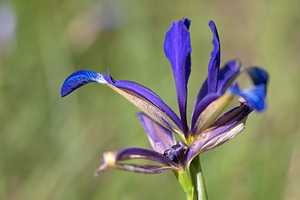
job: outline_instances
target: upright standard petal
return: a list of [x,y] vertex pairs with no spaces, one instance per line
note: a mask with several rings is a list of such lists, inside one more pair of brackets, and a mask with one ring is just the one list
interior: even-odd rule
[[172,24],[171,28],[167,32],[164,44],[164,50],[167,57],[172,67],[176,88],[179,107],[183,129],[184,134],[187,136],[189,130],[188,129],[186,114],[187,100],[187,86],[190,73],[191,69],[191,56],[190,58],[191,51],[189,27],[190,25],[190,20],[184,19]]
[[64,83],[61,90],[61,96],[66,96],[67,95],[76,89],[88,83],[93,82],[97,82],[105,85],[109,87],[118,93],[125,98],[130,102],[155,121],[166,128],[173,131],[179,135],[184,138],[183,135],[180,135],[180,131],[178,131],[160,111],[161,111],[167,115],[182,130],[181,122],[177,115],[165,104],[159,96],[149,89],[137,83],[129,81],[118,81],[109,76],[95,72],[85,70],[81,70],[74,73],[67,78]]
[[207,80],[204,82],[195,102],[194,109],[192,115],[192,120],[191,124],[192,134],[194,134],[197,128],[195,128],[195,124],[200,115],[205,108],[213,101],[222,95],[230,84],[233,82],[239,73],[241,68],[241,65],[239,61],[234,60],[226,63],[224,67],[223,66],[219,72],[218,79],[217,93],[208,93],[208,89]]
[[208,80],[207,78],[208,84],[208,93],[213,93],[217,91],[218,81],[218,77],[220,65],[220,44],[218,32],[214,22],[210,20],[209,25],[210,26],[212,33],[213,31],[213,38],[212,42],[214,46],[213,50],[211,54],[211,59],[208,66]]
[[173,133],[167,129],[163,127],[151,119],[146,115],[142,113],[138,113],[140,114],[137,114],[147,134],[152,147],[156,151],[162,154],[163,154],[165,150],[173,148],[171,147],[176,144],[176,142]]

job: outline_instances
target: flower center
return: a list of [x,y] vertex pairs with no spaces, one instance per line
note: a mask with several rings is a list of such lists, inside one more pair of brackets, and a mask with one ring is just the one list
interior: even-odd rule
[[174,162],[178,163],[179,165],[184,166],[184,155],[188,148],[188,147],[184,142],[180,141],[178,141],[176,145],[173,145],[171,149],[168,149],[164,151],[164,155],[168,157],[168,158]]

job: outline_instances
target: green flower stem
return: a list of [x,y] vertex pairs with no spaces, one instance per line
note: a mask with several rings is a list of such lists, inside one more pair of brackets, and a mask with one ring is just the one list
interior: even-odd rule
[[208,200],[207,193],[204,180],[202,169],[200,163],[200,156],[196,156],[198,157],[195,157],[190,166],[190,171],[193,184],[195,189],[194,194],[197,200]]
[[198,157],[195,157],[191,164],[189,169],[182,171],[174,171],[175,174],[187,197],[187,200],[208,200],[207,193],[204,180],[203,174],[200,163],[200,156],[196,156]]
[[177,178],[185,193],[187,198],[187,200],[197,200],[195,199],[194,190],[195,192],[194,186],[192,182],[191,175],[189,170],[185,170],[183,171],[178,171],[174,172]]

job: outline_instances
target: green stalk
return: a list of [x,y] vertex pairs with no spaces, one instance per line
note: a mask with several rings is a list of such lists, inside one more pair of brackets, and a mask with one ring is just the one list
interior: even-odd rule
[[177,178],[185,193],[187,198],[187,200],[196,200],[195,198],[194,191],[195,191],[193,183],[191,177],[190,172],[189,170],[185,170],[183,171],[176,171],[174,172]]
[[200,156],[196,156],[192,162],[189,168],[189,169],[181,171],[174,171],[175,174],[187,197],[187,200],[208,200],[207,193],[204,180],[203,174],[200,163]]
[[195,198],[197,200],[208,200],[206,188],[203,174],[202,169],[200,163],[200,156],[196,156],[198,157],[195,157],[190,166],[190,172],[194,188],[195,188],[194,192]]

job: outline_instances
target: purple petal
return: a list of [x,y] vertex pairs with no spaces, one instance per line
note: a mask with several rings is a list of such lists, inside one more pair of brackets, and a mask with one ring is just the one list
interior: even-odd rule
[[233,93],[243,98],[249,107],[258,111],[264,111],[264,110],[266,106],[266,89],[268,80],[268,76],[267,72],[262,69],[258,67],[250,67],[245,70],[248,74],[252,80],[255,85],[255,86],[247,88],[246,89],[242,91],[236,86],[232,88],[229,88],[228,91]]
[[171,27],[168,31],[166,35],[164,46],[164,50],[167,57],[172,67],[175,82],[180,113],[183,126],[183,131],[186,136],[188,132],[188,128],[186,115],[187,93],[187,86],[190,73],[191,69],[191,60],[190,56],[191,52],[190,37],[189,30],[190,20],[184,19],[177,22],[178,23],[173,23]]
[[[267,92],[266,85],[267,87],[268,77],[268,73],[266,71],[259,67],[250,67],[245,70],[251,78],[252,80],[255,85],[261,85],[261,84],[265,85],[265,92]],[[265,94],[266,96],[266,93]]]
[[163,154],[166,149],[171,149],[173,145],[177,144],[176,143],[175,139],[171,131],[163,127],[151,119],[146,115],[142,113],[138,113],[140,114],[137,114],[148,136],[150,142],[154,150],[162,154]]
[[240,62],[236,60],[232,60],[232,61],[227,62],[225,66],[223,67],[222,68],[219,72],[218,80],[218,84],[217,91],[223,93],[228,86],[233,82],[239,73],[241,68],[241,64]]
[[[192,117],[191,130],[191,135],[196,135],[210,125],[216,118],[218,114],[214,114],[213,117],[208,114],[213,114],[213,111],[209,111],[210,107],[207,112],[208,113],[204,113],[209,104],[213,102],[223,94],[224,90],[226,90],[240,73],[241,66],[239,61],[229,61],[220,71],[218,77],[218,84],[217,93],[213,93],[209,94],[207,90],[207,81],[205,81],[198,95],[196,102],[193,113]],[[244,98],[250,107],[259,111],[263,110],[265,106],[265,93],[264,93],[266,86],[268,76],[266,72],[260,68],[256,67],[252,67],[245,70],[250,76],[255,84],[260,84],[265,86],[251,88],[241,91],[237,88],[228,89],[228,92],[231,92],[233,94],[238,95]],[[229,102],[222,101],[223,105],[227,105]],[[215,110],[215,113],[220,113],[221,109],[220,111]],[[207,122],[206,120],[211,120]],[[206,124],[205,126],[204,121]]]
[[133,147],[129,148],[126,148],[120,151],[117,156],[116,159],[117,161],[121,161],[135,159],[144,159],[157,162],[167,166],[171,166],[178,167],[178,164],[174,162],[164,155],[157,152],[141,148]]
[[208,66],[208,79],[207,77],[208,83],[208,93],[213,93],[217,91],[218,82],[218,78],[220,63],[220,45],[218,33],[214,22],[210,20],[209,25],[210,26],[212,33],[213,31],[213,38],[212,42],[214,46],[214,48],[211,54],[211,59]]
[[197,107],[202,100],[207,94],[208,93],[208,89],[207,78],[202,85],[202,86],[199,92],[195,102],[194,107],[193,115],[194,115],[194,111],[198,108]]
[[136,173],[152,174],[156,174],[161,173],[168,170],[172,170],[175,169],[174,167],[170,166],[162,166],[150,165],[146,165],[128,164],[117,164],[117,166],[116,168],[120,170],[128,171]]
[[250,67],[246,69],[246,72],[249,74],[253,81],[255,85],[263,84],[267,85],[268,79],[268,73],[266,71],[259,67]]
[[[237,83],[235,87],[228,88],[222,96],[218,97],[218,93],[212,93],[217,96],[210,94],[204,97],[200,104],[203,107],[197,107],[193,114],[192,119],[191,134],[193,137],[197,136],[214,122],[232,99],[235,94],[243,98],[244,102],[252,109],[259,111],[263,111],[265,108],[266,86],[263,82],[262,84],[255,86],[247,88],[244,90],[240,90],[237,85]],[[207,101],[202,103],[205,99]]]
[[176,125],[182,130],[182,125],[180,120],[176,114],[165,104],[159,96],[149,89],[137,83],[129,81],[117,81],[113,79],[109,76],[95,72],[85,70],[81,70],[74,73],[67,78],[62,87],[61,93],[62,97],[67,95],[76,89],[88,83],[93,82],[97,82],[105,85],[109,87],[118,93],[125,98],[134,105],[151,118],[166,128],[175,132],[180,133],[169,121],[160,111],[164,113],[173,120]]
[[97,82],[103,84],[107,83],[106,82],[102,75],[96,72],[85,70],[80,70],[70,75],[65,81],[61,89],[61,96],[63,97],[69,94],[78,88],[88,83],[93,82]]
[[[118,153],[116,152],[105,152],[103,155],[102,162],[100,166],[95,172],[95,176],[96,176],[101,172],[109,168],[115,168],[121,170],[133,172],[137,173],[154,174],[161,173],[167,170],[177,169],[176,167],[172,166],[149,165],[147,165],[129,164],[123,163],[118,163]],[[131,159],[136,159],[135,155],[131,155]]]
[[186,163],[190,163],[196,155],[200,154],[200,153],[216,147],[231,139],[239,133],[244,129],[245,123],[247,116],[252,110],[247,105],[242,105],[238,107],[233,109],[225,114],[216,121],[211,127],[200,134],[193,142],[190,146],[186,154],[186,160],[185,158]]
[[220,97],[222,95],[219,93],[212,93],[207,95],[197,104],[199,105],[195,105],[194,110],[192,115],[191,128],[191,134],[194,135],[202,129],[204,125],[203,117],[204,115],[203,111],[214,101]]
[[[181,131],[182,129],[182,125],[180,120],[173,110],[167,105],[166,105],[160,97],[155,93],[148,88],[137,83],[131,81],[119,80],[120,81],[115,80],[110,76],[103,75],[106,81],[110,84],[116,88],[112,88],[116,91],[115,89],[120,89],[127,94],[131,95],[131,100],[133,96],[133,98],[137,98],[142,101],[142,105],[138,106],[136,105],[141,103],[135,100],[134,100],[133,104],[137,106],[140,110],[146,114],[151,118],[163,126],[177,133],[178,133],[168,120],[155,108],[156,107],[168,116],[179,128]],[[147,103],[150,102],[151,104]],[[152,105],[156,106],[154,107]],[[128,100],[126,97],[125,98]]]
[[[215,100],[218,97],[222,95],[225,90],[233,81],[239,73],[241,67],[240,62],[237,66],[237,61],[233,60],[235,61],[231,61],[227,62],[225,66],[219,71],[217,92],[215,93],[209,93],[208,95],[208,89],[207,80],[204,82],[195,102],[194,110],[192,116],[192,121],[191,125],[193,130],[195,123],[200,114],[208,104]],[[196,130],[192,131],[193,132]]]

